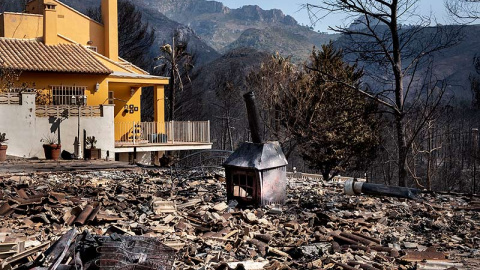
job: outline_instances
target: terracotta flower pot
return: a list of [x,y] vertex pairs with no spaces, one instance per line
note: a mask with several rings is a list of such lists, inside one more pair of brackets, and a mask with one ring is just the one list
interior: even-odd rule
[[6,145],[0,145],[0,162],[2,162],[6,160],[6,153],[8,146]]
[[59,156],[60,158],[61,149],[61,145],[59,144],[45,144],[43,145],[45,156],[45,158],[48,160],[58,160]]

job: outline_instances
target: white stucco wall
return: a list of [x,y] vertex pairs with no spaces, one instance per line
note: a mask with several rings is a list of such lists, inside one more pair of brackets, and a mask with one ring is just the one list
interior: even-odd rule
[[[39,141],[44,137],[57,132],[56,126],[59,125],[52,123],[57,119],[50,117],[36,117],[35,112],[35,94],[29,93],[22,93],[22,105],[0,105],[0,132],[7,134],[8,142],[8,146],[7,155],[30,158],[35,157],[44,158],[43,147],[43,143]],[[102,148],[102,158],[106,158],[106,152],[109,151],[110,155],[110,159],[114,159],[115,144],[114,141],[114,109],[113,105],[103,105],[103,117],[82,117],[80,120],[80,136],[83,137],[83,129],[87,131],[87,136],[95,136],[97,140],[97,148]],[[71,117],[60,122],[60,130],[62,149],[74,153],[74,140],[77,135],[78,117]]]

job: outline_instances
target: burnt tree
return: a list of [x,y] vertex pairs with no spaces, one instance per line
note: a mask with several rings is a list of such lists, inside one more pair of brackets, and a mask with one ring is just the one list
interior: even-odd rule
[[[279,125],[284,130],[283,134],[287,134],[295,139],[298,145],[300,154],[312,169],[319,170],[325,179],[330,179],[339,173],[348,169],[364,169],[374,157],[379,140],[377,129],[379,119],[376,114],[377,108],[376,104],[367,99],[353,88],[346,85],[358,86],[363,73],[354,65],[350,65],[344,62],[342,52],[334,49],[332,44],[322,46],[321,50],[314,49],[308,63],[301,70],[289,63],[287,59],[276,56],[263,64],[259,73],[250,76],[250,83],[261,98],[264,109],[267,113],[271,123]],[[329,79],[324,74],[327,70],[346,83],[340,83]],[[272,82],[273,87],[263,87],[266,80]],[[269,74],[275,77],[284,77],[278,81],[267,76]]]
[[[429,57],[435,52],[456,44],[459,40],[459,30],[454,27],[441,27],[430,28],[430,18],[423,17],[415,13],[415,7],[419,0],[324,0],[317,4],[306,4],[305,6],[309,11],[313,23],[332,13],[343,12],[356,18],[352,25],[331,27],[334,31],[342,34],[343,43],[346,53],[352,56],[356,60],[360,60],[371,69],[366,74],[376,89],[374,95],[365,91],[365,86],[356,87],[358,92],[382,105],[394,118],[396,133],[398,180],[399,186],[406,186],[408,173],[407,168],[407,157],[415,138],[423,127],[432,117],[441,102],[443,95],[425,87],[429,85],[417,81],[426,74],[418,74],[418,66],[428,64]],[[417,121],[414,127],[411,126],[407,116],[418,109],[418,104],[425,104],[425,99],[428,103],[420,116],[422,121]],[[404,26],[400,22],[407,18],[419,18],[413,25]],[[327,71],[323,74],[336,81],[343,81]]]

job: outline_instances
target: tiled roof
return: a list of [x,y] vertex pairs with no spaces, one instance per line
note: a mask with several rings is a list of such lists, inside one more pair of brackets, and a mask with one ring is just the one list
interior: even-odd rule
[[0,63],[5,67],[23,71],[39,71],[58,72],[79,73],[102,74],[109,74],[113,72],[98,60],[84,47],[78,44],[69,44],[47,45],[42,42],[37,40],[26,40],[18,39],[0,38]]

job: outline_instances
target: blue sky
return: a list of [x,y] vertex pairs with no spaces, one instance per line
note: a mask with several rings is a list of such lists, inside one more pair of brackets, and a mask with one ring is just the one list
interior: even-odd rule
[[[275,8],[280,9],[286,14],[290,15],[296,19],[299,23],[308,25],[310,24],[307,11],[301,8],[301,5],[307,3],[309,0],[216,0],[231,8],[237,8],[246,5],[257,5],[265,9],[271,9]],[[448,22],[448,19],[443,4],[444,0],[420,0],[418,8],[423,15],[433,14],[438,22],[444,24]],[[331,15],[317,24],[315,27],[316,30],[327,31],[329,25],[344,25],[344,19],[342,15]],[[310,3],[319,3],[321,0],[310,0]]]

